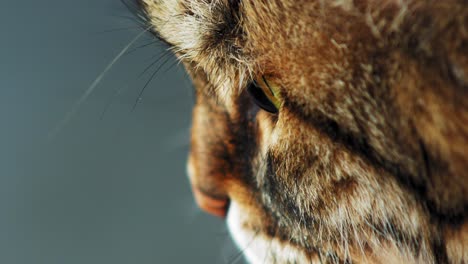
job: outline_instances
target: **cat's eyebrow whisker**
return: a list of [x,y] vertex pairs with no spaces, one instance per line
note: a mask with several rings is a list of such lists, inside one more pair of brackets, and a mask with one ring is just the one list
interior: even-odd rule
[[157,68],[145,84],[144,86],[139,93],[137,98],[132,108],[132,111],[134,111],[139,102],[142,100],[142,96],[144,92],[155,76],[160,70],[169,60],[171,57],[172,56],[168,56]]
[[148,31],[152,27],[148,27],[141,32],[124,47],[94,80],[81,96],[73,105],[70,110],[66,113],[65,117],[58,123],[56,127],[51,130],[48,135],[49,140],[53,139],[63,128],[75,114],[81,106],[96,88],[106,74],[113,66],[125,53],[134,43]]
[[169,50],[167,50],[162,54],[157,54],[151,57],[153,58],[159,55],[159,56],[156,60],[151,62],[142,72],[143,73],[140,73],[138,77],[140,77],[142,76],[157,63],[162,59],[165,57],[166,57],[171,54]]
[[133,48],[133,49],[127,51],[126,54],[127,55],[132,53],[142,48],[155,44],[160,44],[160,41],[158,40],[152,40],[152,41],[141,45]]
[[141,20],[145,25],[150,24],[149,22],[150,22],[148,18],[142,8],[141,9],[139,5],[129,3],[125,0],[120,0],[120,1],[129,11],[131,13],[137,18]]
[[[109,108],[112,104],[113,100],[125,90],[131,86],[129,85],[127,85],[120,88],[115,92],[111,98],[107,103],[102,112],[100,118],[102,120],[107,112]],[[147,67],[145,69],[142,73],[139,74],[138,78],[142,77],[146,71],[147,71],[163,57],[168,55],[170,53],[166,51],[159,57],[154,61]],[[129,54],[129,52],[128,51],[125,55]],[[160,55],[161,54],[156,54],[156,56],[158,55]],[[155,56],[151,56],[154,58]]]

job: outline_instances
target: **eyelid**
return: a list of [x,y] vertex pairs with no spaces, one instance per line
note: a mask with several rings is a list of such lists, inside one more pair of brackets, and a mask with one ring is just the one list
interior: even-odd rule
[[273,90],[270,86],[270,85],[266,79],[265,76],[262,76],[262,78],[264,82],[272,94],[274,96],[275,96],[275,92]]
[[270,81],[268,81],[268,76],[262,75],[260,79],[260,82],[256,82],[270,100],[278,110],[281,106],[282,101],[278,90],[279,90],[277,85],[276,85]]

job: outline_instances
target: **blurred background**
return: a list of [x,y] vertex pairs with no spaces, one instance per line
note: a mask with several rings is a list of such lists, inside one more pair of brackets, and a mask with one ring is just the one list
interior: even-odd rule
[[[105,69],[142,30],[131,12],[118,0],[57,0],[41,1],[33,0],[11,1],[3,0],[0,6],[0,121],[0,264],[59,263],[63,264],[86,263],[243,263],[238,250],[233,246],[223,221],[201,213],[193,202],[185,172],[185,165],[189,139],[190,115],[193,99],[190,80],[172,55],[165,56],[157,63],[150,65],[165,52],[165,47],[155,43],[151,34],[143,34],[110,69]],[[138,101],[141,91],[152,77]],[[152,78],[153,73],[162,65],[160,69]]]

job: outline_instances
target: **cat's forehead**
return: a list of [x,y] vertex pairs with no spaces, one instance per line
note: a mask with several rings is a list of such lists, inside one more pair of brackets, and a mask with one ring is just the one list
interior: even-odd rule
[[174,52],[185,62],[204,70],[213,85],[220,88],[227,87],[241,87],[249,80],[252,64],[248,55],[244,53],[243,45],[245,35],[243,31],[242,22],[243,12],[239,1],[230,0],[222,1],[218,0],[208,1],[166,0],[168,1],[142,0],[151,23],[160,37],[171,45]]
[[[150,22],[160,37],[170,44],[172,48],[182,61],[190,64],[190,68],[197,68],[204,71],[209,82],[217,90],[213,93],[222,98],[232,98],[252,80],[261,75],[276,76],[285,80],[294,76],[293,84],[289,87],[311,86],[300,76],[306,76],[311,67],[305,67],[312,64],[321,65],[316,61],[317,57],[322,57],[322,47],[316,47],[325,39],[330,39],[317,33],[323,30],[322,25],[317,24],[316,17],[320,15],[323,10],[320,1],[234,0],[142,0]],[[318,75],[326,68],[320,67],[314,70]],[[332,63],[331,58],[327,57],[328,63]]]
[[[317,87],[339,86],[344,83],[348,85],[363,85],[355,82],[368,82],[363,76],[361,81],[351,76],[354,71],[365,76],[367,70],[371,72],[376,68],[371,63],[378,64],[377,60],[371,61],[374,56],[369,54],[388,54],[394,39],[413,39],[410,34],[417,27],[408,19],[408,4],[404,1],[348,1],[272,0],[141,0],[147,13],[149,21],[156,32],[171,45],[173,50],[184,63],[190,64],[189,69],[202,70],[218,96],[229,98],[233,96],[253,79],[264,74],[277,76],[283,86],[302,97],[306,94],[315,94]],[[403,43],[402,47],[410,45]],[[406,20],[406,27],[402,25]]]

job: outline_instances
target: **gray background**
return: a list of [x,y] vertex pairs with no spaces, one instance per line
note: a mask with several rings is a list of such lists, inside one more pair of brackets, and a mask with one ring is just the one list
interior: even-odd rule
[[[141,48],[122,57],[105,76],[93,92],[79,106],[64,125],[60,125],[92,83],[123,48],[141,31],[132,19],[129,11],[117,0],[26,0],[20,1],[0,0],[0,122],[0,263],[66,263],[241,263],[236,258],[238,250],[233,247],[223,221],[201,213],[193,202],[185,172],[185,163],[189,140],[190,112],[193,101],[190,82],[180,65],[175,65],[173,56],[144,92],[142,99],[133,111],[133,105],[141,89],[159,64],[140,77],[144,69],[163,50],[156,44]],[[154,39],[147,33],[134,46],[144,45]],[[58,125],[60,130],[50,135]]]

